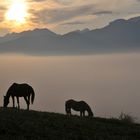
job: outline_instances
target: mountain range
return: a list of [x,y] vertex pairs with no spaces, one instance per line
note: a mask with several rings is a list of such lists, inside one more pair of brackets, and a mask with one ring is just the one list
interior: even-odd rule
[[57,34],[47,29],[37,29],[26,31],[19,33],[12,33],[8,34],[3,37],[0,37],[0,53],[19,53],[33,55],[65,55],[86,54],[108,53],[117,52],[136,52],[140,50],[140,17],[135,17],[127,20],[123,19],[119,19],[109,23],[108,25],[102,28],[98,29],[90,30],[87,28],[83,30],[77,30],[63,35]]

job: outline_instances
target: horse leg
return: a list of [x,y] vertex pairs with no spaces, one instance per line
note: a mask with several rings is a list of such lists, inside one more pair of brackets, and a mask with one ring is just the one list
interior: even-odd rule
[[30,94],[28,97],[28,109],[29,111],[30,99]]
[[19,110],[20,108],[19,101],[19,97],[15,97],[17,98],[18,108]]
[[80,115],[82,118],[82,111],[80,111]]
[[27,106],[27,110],[29,110],[29,105],[28,100],[26,96],[24,96],[24,98],[26,102]]
[[85,118],[85,111],[83,111],[83,115]]
[[69,108],[69,116],[71,116],[71,108]]
[[85,111],[80,111],[80,116],[83,117],[85,116]]
[[13,104],[13,108],[15,108],[15,103],[14,96],[12,96]]

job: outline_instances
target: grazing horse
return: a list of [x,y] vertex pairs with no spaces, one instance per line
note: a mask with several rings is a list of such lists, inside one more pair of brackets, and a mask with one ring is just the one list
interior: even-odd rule
[[76,111],[80,111],[80,116],[85,116],[85,111],[89,112],[88,113],[88,116],[91,117],[93,117],[93,113],[89,105],[84,101],[76,101],[72,99],[68,100],[65,102],[65,110],[67,115],[71,115],[71,109],[75,110]]
[[25,84],[21,84],[13,83],[8,90],[6,94],[6,96],[4,96],[4,102],[3,106],[6,107],[7,107],[7,106],[9,103],[9,98],[12,97],[13,103],[13,107],[15,107],[15,102],[14,97],[15,97],[17,98],[18,108],[20,108],[19,103],[19,97],[24,97],[25,100],[27,105],[27,110],[29,110],[30,100],[30,95],[31,97],[31,102],[33,105],[35,94],[33,89],[30,85],[23,83]]

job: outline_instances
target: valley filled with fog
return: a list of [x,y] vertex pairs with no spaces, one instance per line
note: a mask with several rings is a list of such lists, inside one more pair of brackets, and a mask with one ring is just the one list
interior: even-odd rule
[[[65,113],[64,106],[65,101],[72,98],[76,100],[85,100],[91,107],[95,115],[95,116],[106,117],[118,117],[121,112],[127,113],[135,117],[140,118],[139,105],[140,107],[140,64],[140,53],[128,53],[122,54],[117,54],[82,55],[76,56],[42,56],[42,57],[6,54],[0,55],[0,101],[1,107],[3,104],[3,95],[5,95],[9,87],[13,82],[22,83],[28,83],[34,88],[36,96],[35,97],[35,101],[33,105],[31,105],[31,109],[36,110],[47,111],[52,112]],[[25,101],[21,98],[20,100],[21,108],[26,108]],[[9,106],[12,106],[11,99]]]

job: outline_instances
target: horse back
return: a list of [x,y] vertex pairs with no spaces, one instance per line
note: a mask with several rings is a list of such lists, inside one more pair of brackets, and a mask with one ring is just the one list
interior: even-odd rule
[[27,96],[28,95],[30,90],[31,90],[31,87],[27,84],[26,83],[20,84],[15,83],[13,84],[12,85],[9,89],[8,92],[10,92],[11,96],[19,96],[17,97]]
[[68,100],[65,102],[65,107],[67,108],[71,108],[77,111],[86,110],[88,106],[86,102],[82,101],[76,101],[72,99]]

